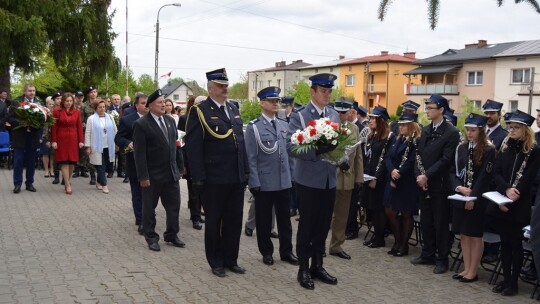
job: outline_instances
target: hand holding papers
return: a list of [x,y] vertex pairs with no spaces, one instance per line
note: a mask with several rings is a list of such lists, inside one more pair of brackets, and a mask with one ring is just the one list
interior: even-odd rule
[[482,195],[482,196],[499,205],[503,205],[514,202],[512,200],[496,191],[490,191],[492,192],[487,192]]
[[477,200],[477,197],[468,196],[464,196],[459,194],[453,194],[455,195],[448,196],[448,199],[454,200],[467,202],[469,201],[473,201]]
[[364,174],[364,182],[368,182],[372,180],[376,180],[376,177],[366,174]]

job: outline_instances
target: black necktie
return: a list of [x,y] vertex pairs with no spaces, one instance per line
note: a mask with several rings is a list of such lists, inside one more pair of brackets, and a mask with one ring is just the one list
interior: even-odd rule
[[275,120],[271,120],[272,125],[275,130],[277,130],[276,124]]
[[491,128],[490,130],[489,128],[486,134],[486,136],[489,136],[491,132]]
[[169,141],[167,133],[167,130],[165,125],[162,119],[162,117],[159,117],[159,121],[160,127],[168,143],[168,141]]
[[324,110],[323,110],[320,115],[320,118],[324,118]]
[[222,106],[220,106],[220,109],[223,113],[227,113],[225,112],[225,108],[222,104]]

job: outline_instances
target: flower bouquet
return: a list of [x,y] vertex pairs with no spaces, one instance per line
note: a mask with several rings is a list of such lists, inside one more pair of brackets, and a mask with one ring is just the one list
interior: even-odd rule
[[114,121],[116,126],[120,125],[119,124],[119,118],[120,120],[119,113],[115,110],[111,110],[109,114],[110,114]]
[[15,114],[20,124],[14,129],[33,127],[31,128],[48,128],[54,124],[54,118],[49,114],[49,110],[46,108],[33,103],[29,104],[25,102],[21,102],[15,110]]
[[310,121],[304,130],[298,130],[291,136],[291,142],[293,145],[292,152],[298,154],[307,152],[313,149],[316,149],[324,145],[329,145],[336,146],[336,148],[329,152],[321,154],[322,159],[333,164],[338,165],[347,160],[355,145],[352,141],[351,135],[352,131],[345,125],[333,122],[327,118],[321,118],[319,119]]

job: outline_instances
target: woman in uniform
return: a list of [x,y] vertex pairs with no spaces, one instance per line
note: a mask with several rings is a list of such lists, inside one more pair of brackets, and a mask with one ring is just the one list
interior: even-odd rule
[[398,135],[396,140],[389,150],[385,162],[388,174],[384,197],[384,205],[386,215],[389,221],[390,227],[394,236],[394,244],[388,254],[396,256],[404,256],[408,255],[408,241],[413,230],[414,221],[412,216],[418,211],[418,190],[416,184],[416,177],[414,173],[415,155],[415,149],[412,141],[419,137],[421,133],[420,127],[417,123],[417,114],[407,113],[403,113],[398,122]]
[[450,172],[450,179],[453,183],[453,188],[455,192],[463,196],[475,197],[478,199],[469,201],[451,200],[453,207],[452,229],[455,234],[459,234],[463,257],[464,270],[453,275],[453,279],[466,283],[478,281],[477,271],[483,251],[484,218],[486,202],[482,197],[483,193],[489,191],[495,154],[495,148],[489,141],[484,130],[488,120],[484,115],[469,114],[465,120],[466,140],[457,147],[454,165]]
[[539,148],[535,146],[534,133],[530,127],[536,118],[520,111],[517,111],[508,116],[506,121],[509,133],[503,144],[495,162],[494,175],[494,181],[497,191],[511,199],[511,203],[500,205],[492,203],[488,204],[488,213],[495,217],[495,226],[501,238],[501,258],[504,280],[498,283],[492,290],[496,293],[500,293],[504,296],[512,296],[518,293],[518,280],[523,260],[522,238],[523,234],[522,228],[530,223],[531,211],[530,187],[540,167],[540,157]]
[[383,200],[387,173],[384,158],[393,143],[394,136],[392,136],[388,123],[389,116],[386,108],[377,105],[369,116],[368,125],[370,129],[370,133],[365,148],[364,169],[364,173],[376,178],[367,182],[365,189],[363,202],[371,214],[372,222],[374,229],[374,236],[363,244],[371,248],[385,247],[384,235],[386,224],[386,216],[384,210]]

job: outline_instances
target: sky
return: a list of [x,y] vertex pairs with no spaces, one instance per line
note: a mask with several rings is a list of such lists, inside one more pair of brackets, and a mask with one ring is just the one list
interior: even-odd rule
[[[158,77],[172,71],[171,77],[180,77],[188,81],[196,80],[201,86],[206,84],[205,72],[225,67],[231,83],[239,82],[248,71],[272,67],[279,61],[291,62],[300,59],[308,63],[315,64],[336,59],[341,55],[352,58],[376,55],[383,51],[400,54],[404,52],[416,52],[416,58],[425,58],[440,54],[450,48],[458,49],[482,39],[494,43],[540,39],[539,16],[528,4],[516,4],[511,0],[506,0],[501,8],[495,0],[442,0],[438,24],[435,30],[430,29],[427,13],[428,7],[425,0],[393,0],[383,23],[377,19],[379,0],[183,0],[113,0],[109,10],[115,12],[112,28],[118,35],[114,42],[116,54],[125,66],[126,60],[126,2],[128,7],[128,45],[127,50],[129,67],[137,77],[145,73],[154,76],[155,42],[155,29],[158,10],[163,4],[180,3],[182,7],[166,6],[160,11],[159,68]],[[160,78],[160,86],[166,84],[167,78]]]

